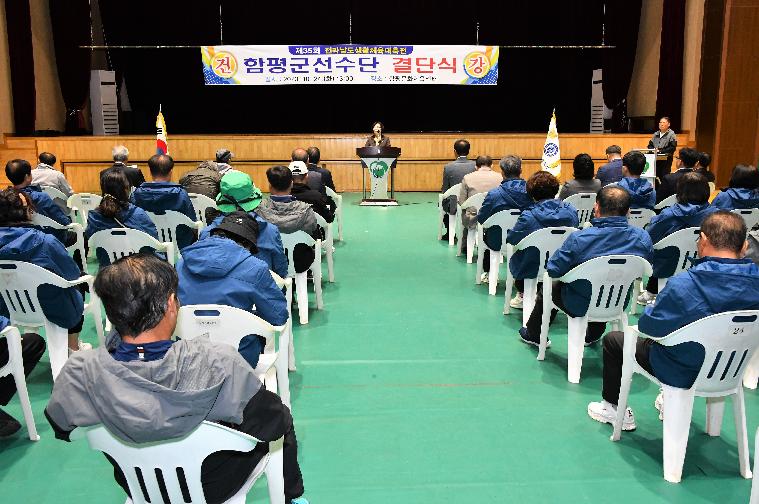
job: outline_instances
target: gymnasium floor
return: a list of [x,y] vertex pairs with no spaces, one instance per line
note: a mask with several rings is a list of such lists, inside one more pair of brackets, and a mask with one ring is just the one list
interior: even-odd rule
[[[553,345],[543,363],[536,361],[536,351],[517,340],[522,311],[502,316],[503,290],[495,297],[488,296],[486,286],[474,286],[475,264],[469,265],[444,243],[435,241],[436,193],[403,193],[398,208],[358,207],[358,195],[345,195],[345,243],[338,243],[335,258],[336,283],[324,285],[325,310],[311,313],[310,325],[295,328],[298,371],[290,375],[293,405],[307,496],[313,504],[372,504],[506,502],[533,503],[649,503],[748,502],[750,482],[739,477],[731,406],[727,406],[721,439],[704,435],[704,401],[698,398],[681,485],[664,482],[661,463],[661,425],[652,404],[658,390],[641,377],[635,379],[630,403],[636,413],[637,431],[624,434],[621,443],[610,442],[611,427],[588,419],[586,403],[600,398],[600,348],[586,349],[581,384],[573,385],[566,382],[566,319],[560,316],[551,334]],[[32,444],[23,430],[10,440],[0,441],[0,500],[5,503],[121,503],[125,498],[113,481],[109,464],[82,441],[69,444],[55,440],[42,412],[52,387],[47,355],[28,380],[41,441]],[[751,451],[759,419],[759,403],[753,390],[746,395]],[[257,482],[247,502],[268,502],[264,481]],[[14,398],[7,411],[21,419],[19,403]],[[88,322],[85,340],[95,341],[94,331]]]

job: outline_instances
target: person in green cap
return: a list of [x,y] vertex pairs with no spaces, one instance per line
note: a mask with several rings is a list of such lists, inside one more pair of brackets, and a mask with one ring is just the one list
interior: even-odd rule
[[288,264],[281,238],[278,228],[258,215],[254,211],[260,204],[263,197],[261,191],[253,183],[249,175],[238,171],[230,171],[222,177],[220,185],[220,192],[216,199],[218,210],[216,214],[207,213],[207,219],[210,224],[201,231],[200,240],[210,237],[211,233],[221,222],[225,215],[235,211],[244,211],[254,217],[259,227],[258,239],[256,243],[258,252],[253,255],[266,263],[270,269],[283,278],[287,276]]

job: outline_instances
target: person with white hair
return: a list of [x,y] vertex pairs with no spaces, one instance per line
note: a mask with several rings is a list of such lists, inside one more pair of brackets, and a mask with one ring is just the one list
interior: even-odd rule
[[100,172],[100,179],[108,171],[117,169],[124,172],[132,188],[140,187],[145,181],[144,176],[139,168],[135,165],[127,165],[129,151],[124,145],[118,145],[113,147],[112,152],[112,157],[114,162],[112,166]]

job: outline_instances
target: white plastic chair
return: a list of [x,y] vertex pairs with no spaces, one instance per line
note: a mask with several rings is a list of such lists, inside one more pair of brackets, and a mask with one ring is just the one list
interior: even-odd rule
[[206,221],[205,212],[207,208],[211,208],[218,209],[216,201],[209,197],[202,194],[192,193],[187,193],[191,201],[197,217],[197,221],[203,222],[203,226],[207,226],[208,222]]
[[705,358],[695,382],[690,389],[682,389],[663,384],[640,367],[635,358],[637,337],[647,337],[638,331],[637,326],[628,327],[625,332],[623,369],[617,417],[611,440],[618,441],[621,435],[622,421],[627,407],[633,373],[641,374],[663,388],[663,465],[664,479],[677,484],[681,479],[688,439],[695,396],[707,397],[707,414],[706,431],[711,436],[720,436],[726,396],[732,399],[741,476],[751,479],[742,379],[748,362],[759,345],[759,310],[728,312],[705,317],[656,340],[658,344],[670,347],[686,342],[696,342],[705,348]]
[[[458,249],[457,256],[461,256],[463,248],[463,241],[461,237],[463,236],[463,212],[470,208],[475,208],[478,212],[481,207],[487,194],[485,191],[474,195],[470,197],[464,202],[459,205],[456,216],[457,224],[456,228],[459,238]],[[467,236],[467,263],[472,263],[474,251],[475,247],[479,247],[481,243],[477,243],[477,226],[468,229]]]
[[336,205],[335,214],[335,221],[337,224],[338,229],[338,233],[337,240],[343,242],[343,199],[342,195],[337,193],[330,188],[325,186],[327,196],[333,199]]
[[84,244],[84,232],[81,224],[74,222],[68,225],[63,225],[46,216],[36,213],[32,214],[32,223],[39,226],[53,229],[70,231],[76,234],[76,242],[65,249],[71,254],[78,249],[80,253],[80,266],[82,267],[82,271],[87,272],[86,255]]
[[442,239],[443,229],[443,220],[445,215],[448,214],[448,237],[449,247],[454,247],[455,242],[457,219],[456,214],[447,213],[443,208],[443,200],[451,196],[458,198],[460,191],[461,184],[460,183],[451,187],[446,191],[444,193],[438,194],[438,208],[439,212],[438,225],[438,240]]
[[651,219],[656,215],[654,211],[650,209],[644,208],[631,208],[627,216],[628,224],[633,227],[643,228],[650,223]]
[[755,208],[751,209],[735,209],[731,211],[740,215],[744,220],[746,224],[747,230],[750,231],[759,223],[759,209]]
[[270,269],[270,273],[278,288],[284,289],[287,305],[289,323],[286,328],[288,332],[289,344],[288,367],[290,371],[295,371],[296,369],[292,323],[292,278],[283,278]]
[[[87,429],[85,436],[91,449],[106,453],[119,465],[126,479],[132,498],[127,498],[125,504],[163,503],[159,474],[171,503],[186,503],[182,490],[182,482],[186,487],[192,504],[206,504],[201,481],[201,464],[208,456],[219,451],[250,452],[260,440],[246,434],[212,422],[203,421],[196,429],[184,437],[163,441],[138,444],[126,442],[115,437],[102,425]],[[285,504],[284,490],[282,440],[269,443],[269,452],[254,469],[240,490],[224,504],[245,504],[247,494],[257,479],[265,472],[271,504]]]
[[301,324],[308,324],[308,302],[307,279],[307,271],[300,273],[296,273],[294,269],[293,251],[296,245],[301,244],[314,248],[315,256],[314,260],[308,269],[312,271],[313,275],[313,281],[316,297],[317,309],[323,309],[322,287],[321,284],[322,279],[321,260],[321,240],[316,240],[312,237],[303,231],[298,231],[294,233],[281,233],[281,237],[283,245],[288,261],[288,278],[294,278],[299,314],[299,320]]
[[139,230],[128,228],[113,228],[105,230],[99,231],[91,236],[88,242],[90,250],[101,249],[106,252],[111,262],[114,262],[123,257],[138,253],[143,247],[149,247],[166,254],[169,263],[174,267],[174,244],[170,242],[160,242],[148,234]]
[[[512,254],[530,248],[536,248],[540,259],[538,271],[535,278],[524,278],[523,306],[523,326],[527,326],[527,321],[535,306],[538,282],[544,275],[548,260],[563,244],[570,234],[578,230],[573,227],[548,227],[534,232],[523,238],[520,242],[513,246]],[[509,270],[505,297],[503,313],[509,315],[510,309],[511,283],[513,279]]]
[[590,222],[591,218],[593,218],[594,207],[597,197],[596,193],[578,193],[568,197],[564,201],[573,205],[577,210],[579,222],[578,226],[583,226],[583,224]]
[[62,288],[68,288],[85,283],[89,286],[90,302],[84,305],[83,314],[92,314],[100,345],[105,343],[100,301],[93,287],[94,279],[93,275],[85,275],[73,281],[69,281],[37,265],[20,261],[0,260],[0,294],[10,314],[11,323],[18,328],[35,328],[44,327],[53,377],[54,381],[68,358],[68,330],[52,323],[44,315],[38,296],[38,289],[41,285],[46,284]]
[[[577,266],[557,280],[566,284],[580,280],[587,280],[591,285],[590,302],[586,314],[581,317],[572,317],[568,315],[568,382],[579,383],[580,379],[586,331],[589,322],[619,322],[623,330],[628,324],[627,315],[624,310],[626,297],[635,280],[645,275],[650,276],[652,271],[651,264],[643,258],[632,255],[606,255],[589,260]],[[547,343],[551,309],[556,308],[552,299],[552,280],[546,271],[543,281],[543,309],[538,360],[544,360]]]
[[327,223],[325,219],[320,215],[315,213],[317,225],[324,230],[324,239],[321,243],[323,252],[326,255],[328,272],[328,280],[330,283],[334,283],[334,269],[333,250],[334,246],[333,229],[332,223]]
[[677,199],[676,194],[668,197],[663,200],[657,204],[655,205],[654,209],[657,210],[662,210],[666,208],[674,205],[677,203]]
[[269,390],[280,395],[284,404],[290,408],[290,396],[288,372],[289,342],[289,334],[287,329],[290,319],[282,326],[274,326],[248,311],[229,306],[213,304],[197,304],[180,307],[175,336],[189,340],[203,336],[207,337],[214,343],[230,345],[237,351],[240,341],[247,335],[253,334],[263,337],[267,342],[254,371]]
[[[506,237],[508,230],[513,228],[521,214],[521,210],[517,209],[510,209],[497,212],[491,216],[483,223],[477,225],[477,242],[480,248],[477,259],[477,267],[475,279],[475,283],[479,285],[481,283],[481,279],[484,268],[484,251],[489,249],[490,267],[488,278],[488,284],[489,295],[495,295],[496,293],[500,266],[504,252],[506,256],[504,263],[507,269],[507,289],[508,287],[508,279],[510,274],[508,270],[508,262],[511,256],[512,247],[506,243]],[[501,249],[497,250],[490,249],[484,241],[484,231],[493,226],[499,226],[501,230]]]
[[757,352],[751,360],[747,366],[744,376],[743,383],[746,388],[752,389],[756,389],[759,381],[759,352]]
[[176,255],[181,257],[181,251],[177,239],[177,228],[180,226],[185,226],[191,229],[201,230],[204,226],[202,221],[193,221],[185,215],[176,211],[167,211],[162,214],[158,214],[150,212],[146,212],[150,219],[155,225],[157,229],[159,240],[163,242],[170,242],[174,244]]
[[79,223],[86,228],[88,221],[88,215],[89,211],[93,210],[99,206],[102,199],[102,197],[98,195],[89,193],[75,193],[67,199],[67,205],[73,212],[75,218],[79,219]]
[[15,383],[17,394],[21,403],[24,418],[27,428],[29,437],[31,441],[38,441],[40,437],[37,432],[25,379],[21,342],[21,336],[19,330],[13,326],[8,326],[0,332],[0,338],[5,338],[7,343],[9,359],[7,363],[0,368],[0,377],[5,377],[12,374]]
[[54,187],[48,186],[41,186],[42,191],[48,195],[58,206],[66,212],[71,212],[67,204],[68,196],[58,189]]
[[[663,238],[653,245],[654,251],[672,247],[678,248],[678,257],[676,269],[672,275],[672,277],[690,268],[692,264],[691,260],[698,257],[697,241],[701,229],[697,227],[691,227],[673,233]],[[635,299],[641,294],[642,288],[642,279],[637,281],[636,280],[634,293]],[[657,283],[659,293],[665,286],[669,277],[665,278],[659,278]],[[637,302],[631,303],[630,314],[636,314],[638,309]]]

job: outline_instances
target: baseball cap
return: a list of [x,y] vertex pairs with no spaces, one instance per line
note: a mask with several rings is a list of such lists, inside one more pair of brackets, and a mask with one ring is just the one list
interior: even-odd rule
[[222,178],[220,184],[220,192],[216,199],[218,208],[222,213],[230,213],[241,209],[247,212],[251,211],[258,207],[262,199],[262,193],[253,183],[250,177],[245,173],[237,171],[228,171]]
[[230,150],[226,148],[221,148],[216,151],[216,161],[219,162],[225,162],[225,163],[234,158],[234,154]]
[[289,168],[293,176],[294,175],[305,175],[308,173],[308,169],[306,165],[303,161],[293,161],[289,164]]
[[234,211],[225,216],[219,225],[214,229],[222,230],[240,237],[247,240],[253,244],[256,244],[259,232],[259,227],[254,217],[243,211]]

